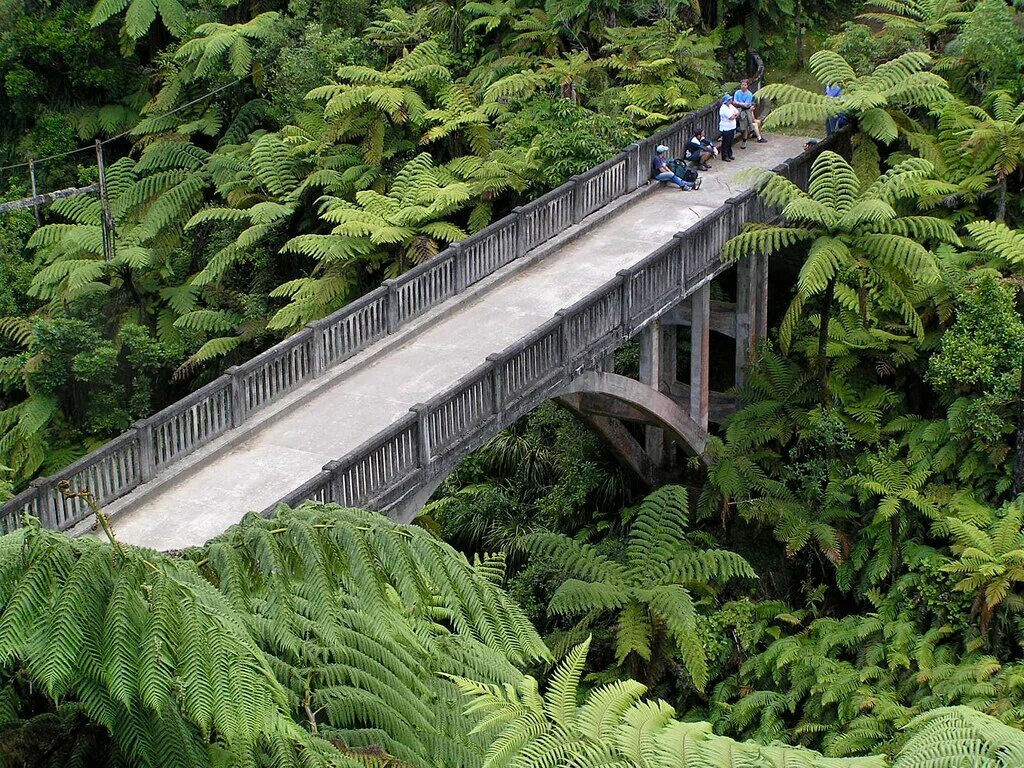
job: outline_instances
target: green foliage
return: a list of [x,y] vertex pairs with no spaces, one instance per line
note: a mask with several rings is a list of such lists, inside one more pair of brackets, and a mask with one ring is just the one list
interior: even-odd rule
[[765,127],[792,125],[812,121],[820,124],[830,117],[843,114],[856,119],[860,130],[877,141],[890,145],[902,132],[918,127],[909,110],[932,107],[950,98],[947,83],[939,76],[926,70],[933,61],[926,52],[910,51],[875,67],[870,73],[858,75],[846,60],[835,51],[823,50],[811,55],[808,68],[822,86],[837,85],[843,90],[837,99],[786,84],[768,84],[761,92],[763,98],[771,99],[775,106],[765,122]]
[[997,279],[997,275],[983,272],[977,276],[976,282],[963,288],[957,297],[956,320],[942,336],[940,352],[932,357],[929,364],[929,378],[936,386],[960,394],[973,391],[983,393],[1004,401],[1015,397],[1019,377],[1021,361],[1024,356],[1024,325],[1016,309],[1013,293]]
[[179,47],[175,56],[189,71],[188,80],[208,79],[215,73],[220,73],[225,63],[230,74],[237,78],[246,77],[252,70],[254,57],[251,43],[266,42],[270,40],[280,17],[277,12],[265,12],[242,24],[228,25],[217,23],[202,24],[194,29],[194,37]]
[[1014,590],[1015,585],[1024,581],[1024,509],[1019,501],[1010,504],[998,514],[992,514],[990,510],[973,506],[971,512],[982,513],[974,520],[961,516],[948,516],[936,526],[953,540],[953,552],[960,558],[943,569],[962,577],[955,587],[958,591],[976,594],[972,614],[980,614],[982,635],[987,634],[993,616],[1001,607],[1008,612],[1020,612],[1024,604]]
[[999,0],[981,0],[975,4],[963,25],[960,34],[946,46],[948,58],[943,64],[944,68],[951,70],[956,79],[969,78],[973,86],[985,90],[1019,83],[1020,73],[1018,64],[1024,49],[1024,38],[1014,13],[1009,5]]
[[[36,728],[42,713],[74,723],[68,736],[84,746],[99,740],[94,725],[109,733],[109,765],[126,759],[138,765],[358,765],[357,754],[392,756],[416,765],[477,766],[484,746],[460,714],[459,694],[443,674],[471,675],[489,683],[515,683],[520,676],[514,665],[547,657],[547,651],[520,611],[487,578],[494,563],[473,567],[425,531],[395,526],[376,514],[328,507],[281,512],[273,519],[250,518],[204,548],[176,557],[86,538],[72,540],[31,526],[0,540],[0,690],[11,691],[35,717],[0,721],[0,754]],[[28,696],[29,684],[39,690],[42,700]]]
[[863,13],[859,18],[884,25],[884,30],[889,33],[898,33],[908,32],[917,38],[929,50],[934,50],[941,40],[972,17],[968,10],[968,4],[959,0],[883,0],[876,4],[880,10]]
[[[648,701],[641,699],[647,688],[630,679],[591,690],[579,704],[579,684],[590,643],[589,639],[572,650],[554,672],[543,696],[536,679],[525,676],[517,686],[482,685],[471,680],[456,679],[460,689],[473,700],[466,711],[481,718],[480,728],[496,732],[483,765],[487,768],[532,768],[545,765],[573,765],[582,768],[611,765],[660,766],[667,768],[726,768],[800,766],[807,768],[883,768],[886,762],[881,757],[834,760],[798,747],[764,746],[712,734],[709,723],[677,721],[673,707],[660,700]],[[980,726],[994,727],[983,721]]]
[[89,21],[92,26],[98,26],[123,12],[125,16],[121,32],[122,36],[129,41],[137,41],[148,33],[158,14],[164,27],[174,36],[180,38],[184,36],[188,29],[187,11],[179,0],[99,0],[94,8]]
[[621,27],[608,30],[608,41],[603,49],[608,53],[607,66],[626,81],[619,98],[624,113],[632,118],[639,127],[648,127],[672,121],[693,110],[702,95],[715,90],[723,72],[713,56],[719,41],[714,37],[700,37],[689,31],[678,31],[671,19],[662,19],[652,25],[644,27]]
[[[798,275],[796,292],[781,323],[779,335],[784,351],[789,348],[807,308],[818,302],[818,360],[824,397],[827,358],[835,354],[828,347],[833,337],[847,349],[862,347],[886,348],[902,336],[923,340],[924,327],[913,300],[923,289],[938,282],[939,270],[934,256],[924,243],[960,242],[950,224],[936,217],[906,213],[904,201],[915,198],[920,182],[931,177],[934,170],[929,162],[915,158],[904,160],[880,176],[862,180],[853,165],[835,153],[823,152],[814,162],[806,193],[784,178],[763,171],[760,195],[767,203],[781,207],[787,224],[752,226],[724,246],[723,259],[735,259],[753,252],[772,254],[798,243],[806,244],[807,256]],[[834,326],[831,316],[836,304],[849,315]]]
[[608,557],[590,545],[557,533],[537,533],[526,537],[524,544],[534,555],[554,559],[569,577],[555,592],[547,609],[555,615],[587,615],[592,620],[604,612],[613,611],[616,616],[616,660],[619,665],[629,660],[635,672],[645,670],[647,679],[654,680],[667,655],[678,653],[696,689],[703,690],[708,681],[707,660],[697,629],[693,589],[708,590],[713,583],[739,578],[755,578],[755,574],[743,558],[726,550],[700,550],[684,537],[688,521],[688,501],[685,489],[677,486],[665,486],[644,499],[629,522],[625,553],[617,558]]

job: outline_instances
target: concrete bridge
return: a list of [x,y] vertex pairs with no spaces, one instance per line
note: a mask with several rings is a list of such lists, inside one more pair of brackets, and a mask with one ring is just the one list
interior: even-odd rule
[[[767,259],[755,254],[733,265],[720,262],[721,246],[746,224],[774,216],[736,177],[745,167],[770,167],[805,186],[812,158],[831,144],[803,153],[803,138],[773,137],[768,145],[750,144],[732,164],[716,163],[698,192],[685,192],[646,181],[654,145],[667,143],[677,155],[697,124],[714,136],[717,114],[710,108],[694,114],[531,203],[324,320],[318,322],[154,416],[57,475],[41,479],[2,508],[0,528],[14,528],[26,512],[51,527],[79,534],[92,524],[89,507],[60,491],[88,488],[109,514],[122,541],[163,549],[198,545],[239,521],[244,514],[311,499],[379,509],[400,520],[409,520],[458,462],[504,427],[548,399],[556,399],[599,433],[626,464],[652,484],[673,449],[702,455],[710,421],[720,421],[734,405],[708,387],[710,331],[733,339],[738,384],[753,343],[765,333],[767,321]],[[633,336],[642,342],[640,381],[610,373],[611,354]],[[690,385],[677,381],[676,337],[680,329],[691,335]],[[734,302],[714,302],[709,295],[712,279],[736,266]],[[646,424],[639,441],[623,422]]]

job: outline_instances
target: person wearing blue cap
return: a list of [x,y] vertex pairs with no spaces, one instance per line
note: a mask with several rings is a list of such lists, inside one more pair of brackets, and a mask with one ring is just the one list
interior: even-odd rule
[[721,156],[724,163],[734,160],[732,145],[736,130],[739,111],[733,104],[733,96],[727,93],[723,95],[719,111],[720,119],[719,125],[721,140]]
[[670,181],[678,186],[682,190],[692,190],[699,187],[699,180],[696,182],[687,181],[675,174],[668,165],[668,157],[669,148],[663,144],[656,147],[656,153],[652,161],[652,178],[658,181],[665,182]]

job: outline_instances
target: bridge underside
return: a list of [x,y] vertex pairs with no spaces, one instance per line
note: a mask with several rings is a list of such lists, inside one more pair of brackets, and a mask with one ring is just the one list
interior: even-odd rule
[[[733,386],[742,388],[752,352],[767,330],[767,258],[755,257],[741,263],[736,270],[735,302],[710,301],[711,283],[707,283],[679,305],[668,309],[639,332],[640,364],[639,380],[612,372],[613,351],[593,360],[589,369],[579,371],[570,382],[545,391],[541,399],[551,399],[574,414],[603,440],[614,456],[648,486],[655,487],[670,479],[677,463],[677,451],[704,459],[710,423],[721,424],[737,407],[735,395],[713,391],[710,383],[711,332],[733,339],[735,360]],[[463,450],[451,455],[428,477],[418,477],[414,487],[381,505],[381,510],[400,522],[411,522],[456,465],[478,445],[468,441]],[[678,380],[679,329],[690,329],[689,384]],[[525,413],[522,406],[507,413],[500,426],[506,426]],[[533,399],[531,409],[540,403]]]

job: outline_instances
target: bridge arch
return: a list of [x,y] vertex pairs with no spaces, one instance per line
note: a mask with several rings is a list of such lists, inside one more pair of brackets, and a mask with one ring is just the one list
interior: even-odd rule
[[[531,410],[547,400],[554,400],[579,416],[607,442],[614,453],[632,469],[653,484],[655,473],[643,454],[628,442],[632,440],[621,424],[621,420],[639,422],[660,428],[689,454],[704,457],[708,435],[679,404],[665,394],[637,380],[610,372],[586,370],[564,385],[548,391],[543,398],[533,403]],[[426,481],[422,477],[414,488],[381,510],[395,521],[406,523],[411,522],[450,473],[478,446],[468,443],[440,462]],[[508,426],[523,414],[517,410],[497,424],[494,433]]]

